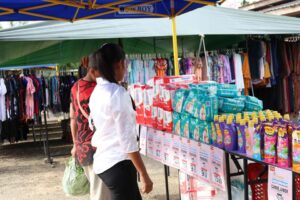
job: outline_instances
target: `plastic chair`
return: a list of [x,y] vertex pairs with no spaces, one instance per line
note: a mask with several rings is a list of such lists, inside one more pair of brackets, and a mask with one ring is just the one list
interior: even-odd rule
[[257,181],[261,179],[268,179],[268,168],[265,167],[267,166],[257,163],[252,163],[248,164],[248,181],[250,182],[249,186],[250,185],[252,192],[252,199],[255,200],[268,200],[268,184],[267,182],[261,183],[251,183],[251,181]]

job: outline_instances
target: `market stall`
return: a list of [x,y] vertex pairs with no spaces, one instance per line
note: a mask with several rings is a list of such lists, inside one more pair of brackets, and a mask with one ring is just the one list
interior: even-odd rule
[[[261,127],[265,121],[281,125],[282,116],[277,112],[266,111],[262,112],[262,102],[254,97],[240,95],[245,93],[244,87],[249,79],[241,69],[245,61],[242,56],[250,51],[249,42],[230,48],[218,49],[211,48],[209,52],[201,50],[197,51],[199,40],[204,38],[196,36],[194,50],[181,50],[181,62],[172,62],[172,58],[157,52],[161,43],[151,39],[150,45],[155,46],[150,53],[143,53],[135,52],[135,55],[129,55],[127,60],[130,67],[138,63],[147,63],[149,71],[145,73],[144,65],[136,65],[136,71],[129,71],[127,81],[131,83],[148,83],[144,85],[139,84],[131,86],[138,108],[137,121],[141,124],[149,126],[143,133],[144,141],[140,141],[145,145],[143,150],[147,155],[168,165],[179,169],[184,172],[202,179],[207,175],[211,177],[208,181],[216,187],[228,191],[228,199],[231,199],[230,175],[244,175],[245,185],[248,185],[247,160],[259,162],[265,165],[271,165],[291,171],[291,163],[286,159],[281,158],[280,165],[276,156],[280,153],[275,146],[271,146],[272,152],[268,152],[270,160],[265,160],[265,148],[254,149],[258,152],[258,157],[247,154],[245,144],[240,152],[236,152],[239,139],[245,143],[246,138],[245,129],[241,140],[236,131],[247,124],[247,128],[254,126]],[[205,34],[296,34],[300,32],[299,20],[286,17],[280,17],[240,11],[233,11],[221,8],[207,8],[196,10],[177,18],[178,22],[177,31],[181,36]],[[170,30],[170,21],[166,19],[147,19],[144,21],[135,20],[117,20],[114,28],[105,22],[81,22],[77,24],[66,26],[62,23],[43,24],[39,29],[36,25],[0,32],[0,40],[36,40],[45,40],[43,30],[53,30],[47,40],[102,38],[150,37],[175,35]],[[214,69],[216,63],[220,64],[219,60],[215,61],[211,67],[208,60],[221,57],[226,55],[225,60],[232,60],[233,65],[228,64],[229,68],[238,64],[239,69],[230,74],[240,79],[224,81],[225,76],[220,76],[222,68],[218,66]],[[202,164],[203,168],[211,167],[206,172],[197,170],[198,164],[193,168],[188,168],[188,162],[192,162],[192,157],[205,152],[210,154],[201,158],[214,158]],[[194,74],[198,66],[201,70],[201,75],[196,77],[191,75],[182,80],[174,81],[180,85],[172,84],[172,77],[166,78],[155,78],[149,84],[148,79],[156,75],[178,75],[182,69],[181,74]],[[34,62],[30,58],[38,58],[38,63],[45,59],[48,51],[40,50],[36,52],[28,52],[17,58],[19,62]],[[175,155],[173,161],[179,161],[173,164],[165,160],[161,151],[167,150],[168,143],[162,148],[162,140],[174,143],[175,147],[170,150],[170,154]],[[238,168],[238,172],[232,174],[229,170],[229,155],[236,162],[235,156],[244,160],[244,169]],[[166,91],[174,91],[176,96],[178,89],[182,105],[180,110],[173,106],[173,98],[165,99]],[[279,134],[269,139],[275,141],[286,139],[287,131],[283,133],[283,139]],[[226,146],[225,133],[225,124],[229,132],[234,132],[227,136],[232,142]],[[261,137],[269,134],[259,133],[256,139],[263,145],[266,137]],[[213,85],[201,84],[189,85],[196,82],[214,80]],[[85,25],[90,23],[97,34],[90,34]],[[218,131],[219,137],[214,130],[220,122],[224,124],[223,130]],[[260,44],[264,38],[246,36],[244,40],[261,40]],[[259,57],[256,61],[275,63],[270,59]],[[157,97],[147,96],[146,92],[149,88]],[[202,72],[203,66],[212,69],[212,73]],[[154,104],[146,105],[151,109],[146,111],[145,98]],[[288,145],[280,148],[289,148],[288,153],[291,159],[290,149],[296,148]],[[195,19],[203,18],[205,23],[198,24]],[[136,80],[137,73],[148,75]],[[156,107],[157,115],[152,118],[152,111]],[[297,157],[293,157],[294,161],[293,167],[297,166]],[[175,48],[173,60],[178,60]],[[278,39],[283,43],[286,36],[282,36]],[[269,128],[278,131],[278,127],[275,125]],[[245,186],[245,200],[249,196]],[[290,140],[284,140],[287,144],[292,144]],[[75,26],[77,31],[69,31]],[[158,34],[153,28],[163,32]],[[177,43],[173,36],[173,45]],[[63,30],[57,35],[57,30]],[[184,103],[190,97],[190,102]],[[299,171],[294,167],[293,172]],[[191,134],[197,130],[198,134]],[[295,187],[292,192],[297,193]],[[115,26],[120,31],[115,31]],[[214,111],[209,109],[214,106]],[[294,135],[298,138],[297,131]],[[295,66],[291,71],[295,72]],[[212,173],[211,169],[217,170]],[[223,112],[228,114],[222,116]],[[145,25],[146,20],[149,25]],[[135,23],[141,25],[137,27]],[[94,27],[99,27],[99,31]],[[155,55],[150,55],[154,51]],[[202,57],[200,62],[198,57]],[[203,78],[205,74],[208,78]],[[187,152],[192,150],[192,154]],[[166,166],[164,171],[168,171]],[[152,22],[153,27],[149,26]],[[255,123],[256,119],[260,122]],[[185,95],[186,99],[182,99]]]

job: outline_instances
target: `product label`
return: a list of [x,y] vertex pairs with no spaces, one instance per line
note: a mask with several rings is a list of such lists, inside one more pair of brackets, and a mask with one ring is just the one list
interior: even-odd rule
[[187,172],[192,176],[196,177],[198,174],[198,151],[199,147],[198,146],[198,142],[197,142],[193,140],[188,140],[188,167]]
[[220,189],[224,191],[226,190],[225,177],[226,177],[225,168],[225,154],[223,150],[214,147],[210,147],[211,149],[211,164],[210,168],[211,184]]
[[228,129],[225,129],[224,132],[224,143],[226,146],[231,144],[231,136]]
[[199,169],[197,177],[204,181],[209,183],[211,178],[210,176],[211,162],[211,151],[210,146],[205,144],[199,143],[198,142],[199,150],[198,159],[198,163]]
[[293,199],[292,194],[293,194],[292,183],[292,172],[290,171],[275,167],[271,166],[269,166],[268,179],[268,198],[271,199],[287,200],[291,200]]
[[163,142],[162,155],[163,153],[162,161],[163,163],[169,166],[171,166],[172,162],[171,161],[172,152],[171,145],[172,141],[172,137],[171,137],[172,135],[168,133],[163,133]]
[[272,136],[274,135],[275,131],[273,128],[274,127],[266,126],[264,128],[265,134]]
[[241,148],[242,148],[244,144],[242,143],[244,143],[243,140],[242,135],[240,129],[241,128],[237,128],[238,140],[238,147]]

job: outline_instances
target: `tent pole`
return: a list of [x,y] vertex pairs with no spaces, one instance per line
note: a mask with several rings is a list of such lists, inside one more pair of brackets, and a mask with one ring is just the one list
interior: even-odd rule
[[205,58],[206,66],[208,66],[208,60],[206,47],[205,42],[205,36],[203,35],[201,36],[203,43],[204,52]]
[[179,71],[178,54],[178,49],[177,36],[176,23],[176,19],[175,17],[171,17],[172,23],[172,34],[173,50],[174,63],[175,69],[175,75],[179,75]]

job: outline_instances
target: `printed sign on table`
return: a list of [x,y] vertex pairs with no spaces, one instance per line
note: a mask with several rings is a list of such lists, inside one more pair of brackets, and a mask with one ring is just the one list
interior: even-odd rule
[[141,126],[141,130],[139,138],[140,152],[141,154],[146,155],[147,155],[147,133],[148,129],[147,131],[148,128],[145,126]]
[[284,169],[278,168],[273,166],[269,166],[268,179],[268,195],[269,199],[289,200],[292,200],[293,191],[292,190],[292,172]]
[[188,166],[187,173],[192,176],[195,177],[197,177],[199,168],[198,167],[198,156],[199,148],[198,144],[199,142],[193,140],[189,140],[188,143],[189,143],[188,148]]
[[199,169],[198,172],[197,177],[204,181],[209,183],[211,180],[211,176],[210,171],[212,166],[211,163],[211,147],[208,145],[201,143],[199,143],[197,144],[199,149],[198,156],[198,165]]
[[163,139],[162,146],[162,162],[166,165],[171,166],[172,162],[171,161],[172,150],[171,148],[172,138],[172,134],[168,133],[165,133],[164,131],[163,136],[162,141]]
[[156,131],[153,138],[153,142],[154,146],[153,144],[154,158],[155,160],[161,162],[162,160],[162,144],[163,132],[161,131]]
[[223,150],[210,146],[211,150],[211,164],[210,168],[211,182],[212,185],[224,191],[226,191],[225,176],[226,178],[225,165],[225,154]]
[[150,158],[155,159],[154,146],[154,140],[155,130],[151,128],[148,128],[147,135],[147,142],[146,146],[147,152],[147,156]]
[[172,135],[171,138],[172,138],[171,147],[172,154],[171,157],[171,166],[177,169],[180,169],[180,155],[179,157],[181,144],[180,137],[177,135]]
[[183,172],[187,173],[188,171],[188,152],[189,154],[188,149],[189,149],[188,147],[189,145],[188,140],[190,139],[185,138],[181,137],[183,138],[180,138],[180,152],[179,156],[180,160],[180,170]]

